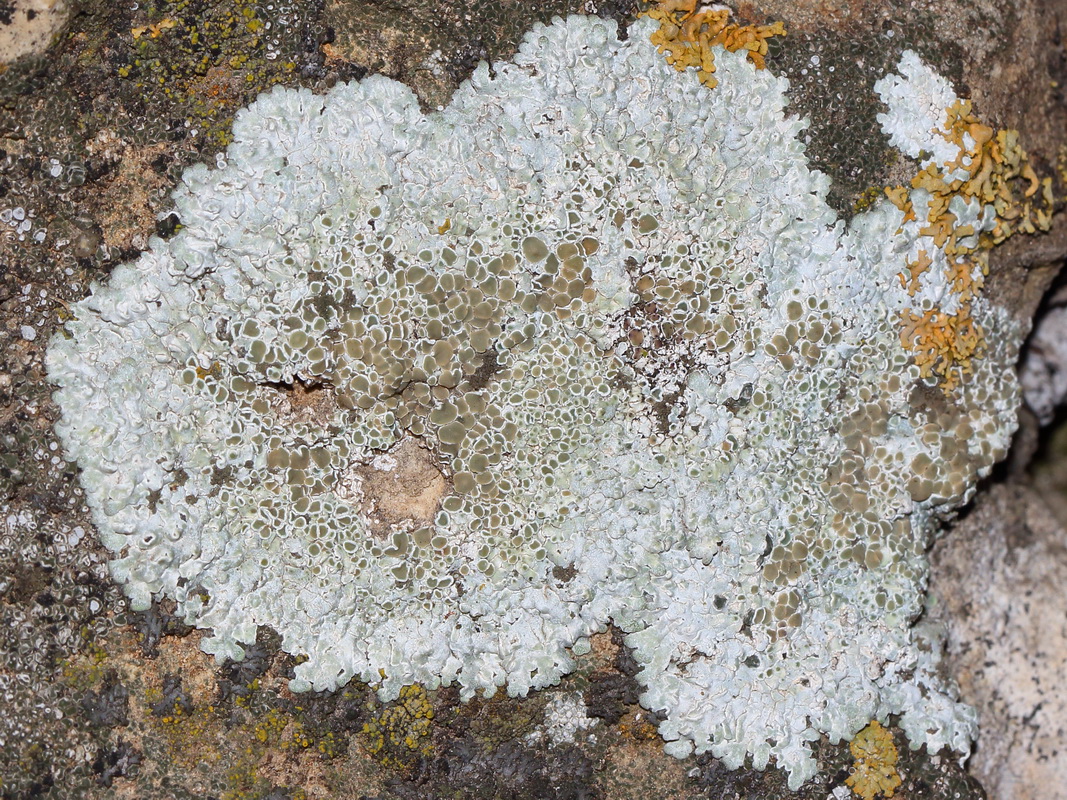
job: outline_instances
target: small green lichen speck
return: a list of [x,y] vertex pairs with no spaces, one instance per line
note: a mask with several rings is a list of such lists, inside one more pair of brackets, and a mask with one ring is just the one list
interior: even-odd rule
[[268,58],[264,42],[265,24],[255,0],[233,0],[205,6],[184,0],[172,3],[149,2],[143,10],[145,23],[130,28],[130,59],[115,70],[118,77],[131,81],[150,105],[182,109],[191,127],[202,127],[203,140],[212,147],[224,146],[230,142],[234,100],[245,95],[249,88],[260,91],[293,78],[296,63],[290,59]]

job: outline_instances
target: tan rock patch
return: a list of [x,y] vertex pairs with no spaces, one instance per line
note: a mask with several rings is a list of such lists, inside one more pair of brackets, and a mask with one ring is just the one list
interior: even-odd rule
[[358,467],[355,471],[362,481],[363,510],[373,535],[383,538],[395,529],[408,530],[431,525],[443,499],[451,490],[450,483],[442,472],[434,454],[414,438],[407,438],[389,451],[377,457],[369,464]]

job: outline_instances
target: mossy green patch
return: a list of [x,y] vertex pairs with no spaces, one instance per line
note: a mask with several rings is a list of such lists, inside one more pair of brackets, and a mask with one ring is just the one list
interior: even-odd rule
[[374,700],[369,701],[368,707],[371,717],[363,726],[360,738],[369,753],[377,758],[383,765],[396,768],[410,767],[418,757],[429,755],[432,750],[431,734],[435,712],[429,695],[425,689],[417,684],[402,687],[397,701],[381,704]]
[[297,64],[289,55],[270,51],[263,36],[269,23],[254,0],[227,0],[203,8],[203,4],[180,0],[172,2],[149,2],[139,14],[144,24],[134,25],[124,37],[128,48],[128,62],[118,67],[117,75],[132,82],[147,104],[169,107],[184,115],[186,124],[201,131],[207,144],[221,147],[229,143],[233,112],[248,98],[276,84],[291,82]]

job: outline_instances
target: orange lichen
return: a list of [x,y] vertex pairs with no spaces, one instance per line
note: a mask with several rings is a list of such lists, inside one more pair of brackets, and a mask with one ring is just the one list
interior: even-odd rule
[[[973,113],[970,100],[959,100],[947,109],[945,128],[938,132],[947,140],[959,148],[958,158],[943,165],[928,164],[911,182],[913,188],[924,188],[934,196],[927,220],[940,230],[955,217],[947,210],[952,198],[958,196],[994,205],[997,216],[996,226],[991,233],[992,244],[999,243],[1017,231],[1032,233],[1048,230],[1051,220],[1053,202],[1051,178],[1039,179],[1028,161],[1027,152],[1018,144],[1018,133],[1013,130],[996,131],[980,123]],[[1020,193],[1014,179],[1020,179],[1026,183]],[[966,172],[966,178],[956,174],[959,168]]]
[[854,767],[846,782],[855,795],[866,800],[872,800],[879,795],[889,800],[902,782],[896,768],[899,756],[891,734],[875,720],[857,734],[850,744],[850,751],[855,761]]
[[901,339],[903,347],[912,352],[916,364],[924,377],[933,374],[941,376],[943,388],[947,391],[954,391],[964,376],[971,373],[971,360],[983,352],[985,345],[982,328],[973,321],[969,305],[964,305],[954,314],[948,314],[937,309],[931,309],[919,314],[910,309],[903,313]]
[[909,296],[914,297],[919,288],[919,279],[926,271],[932,263],[932,259],[928,255],[926,250],[920,250],[916,261],[907,263],[907,266],[910,278],[901,272],[899,276],[902,288],[907,289]]
[[884,192],[891,202],[899,209],[905,213],[902,223],[915,220],[915,213],[910,199],[910,195],[906,187],[900,186],[895,187],[887,187]]
[[[957,308],[952,314],[940,308],[926,309],[921,314],[910,308],[902,313],[901,343],[913,355],[923,377],[937,376],[946,392],[956,389],[962,377],[971,372],[970,359],[980,355],[984,347],[983,330],[971,318],[971,303],[979,295],[988,272],[988,250],[1016,232],[1033,233],[1049,230],[1053,208],[1052,179],[1040,180],[1028,162],[1027,154],[1019,145],[1017,131],[996,130],[977,121],[969,100],[958,100],[947,109],[944,128],[935,131],[959,149],[956,158],[942,164],[928,163],[911,180],[911,189],[924,189],[930,196],[925,223],[919,231],[947,256],[946,274]],[[994,207],[996,218],[992,230],[979,234],[971,224],[961,225],[949,206],[956,197]],[[921,278],[933,262],[922,249],[916,262],[907,263],[907,272],[900,273],[901,284],[913,298],[920,288]],[[904,222],[916,219],[909,188],[899,186],[885,189],[888,199],[905,214]]]
[[701,8],[699,0],[663,0],[642,14],[659,22],[660,27],[651,37],[652,42],[666,58],[667,62],[680,71],[693,67],[697,68],[699,79],[711,89],[716,86],[713,46],[720,46],[731,52],[746,50],[748,58],[757,68],[764,69],[768,38],[785,35],[786,31],[781,22],[764,25],[738,25],[729,22],[730,10],[721,7]]
[[163,31],[177,27],[178,23],[174,20],[169,18],[165,18],[157,23],[153,23],[143,27],[136,27],[131,29],[131,33],[134,39],[138,39],[147,32],[150,38],[155,39],[162,35]]

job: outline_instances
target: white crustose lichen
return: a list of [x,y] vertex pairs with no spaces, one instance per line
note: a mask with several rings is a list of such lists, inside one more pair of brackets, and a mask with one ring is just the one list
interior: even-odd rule
[[[639,20],[621,42],[611,21],[574,17],[532,30],[512,62],[479,67],[443,111],[424,116],[409,89],[380,76],[336,87],[324,96],[277,88],[238,114],[224,163],[188,169],[174,197],[183,228],[94,288],[48,351],[67,457],[77,462],[102,541],[115,555],[111,570],[138,609],[170,596],[188,623],[213,631],[203,647],[220,658],[240,659],[261,624],[279,631],[289,652],[306,654],[292,688],[333,689],[355,676],[378,685],[384,699],[413,682],[519,695],[556,682],[608,622],[622,628],[639,664],[643,706],[663,714],[660,730],[672,754],[711,751],[732,767],[776,759],[795,786],[814,772],[810,740],[850,738],[872,718],[896,713],[914,742],[966,751],[975,732],[974,712],[958,703],[912,626],[922,607],[927,547],[942,515],[963,503],[1009,443],[1017,395],[1012,369],[1021,332],[1004,311],[978,297],[971,308],[991,344],[954,392],[923,379],[900,341],[900,314],[915,305],[949,302],[934,269],[912,295],[898,276],[921,248],[919,224],[885,201],[846,224],[824,202],[828,179],[810,170],[798,137],[804,123],[785,115],[787,82],[727,51],[716,54],[716,90],[667,65],[648,41],[652,21]],[[937,133],[904,127],[950,97],[916,58],[886,92],[886,126],[898,143],[935,142]],[[961,201],[954,211],[977,231],[991,223],[990,210]],[[912,193],[918,219],[927,194]]]

